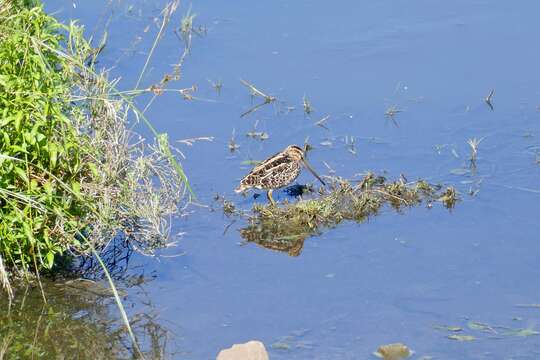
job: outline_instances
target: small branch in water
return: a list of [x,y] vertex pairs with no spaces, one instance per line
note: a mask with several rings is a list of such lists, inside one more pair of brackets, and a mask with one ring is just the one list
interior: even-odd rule
[[161,38],[163,33],[171,18],[173,14],[176,10],[179,5],[179,0],[176,0],[171,2],[166,5],[162,12],[163,17],[161,25],[159,31],[149,52],[144,65],[140,73],[137,81],[134,89],[138,89],[144,75],[156,48]]
[[193,100],[194,98],[192,94],[192,93],[196,91],[197,89],[195,85],[190,86],[192,87],[181,89],[179,91],[181,95],[182,95],[185,100]]
[[352,136],[347,136],[349,135],[345,136],[345,144],[347,148],[347,149],[351,154],[355,155],[357,154],[355,146],[355,142],[356,142],[355,138]]
[[267,140],[269,137],[268,133],[264,132],[259,132],[254,131],[246,133],[246,136],[255,139],[263,141],[263,140]]
[[272,102],[276,100],[276,98],[272,96],[268,95],[264,93],[253,85],[246,81],[242,79],[240,79],[240,82],[251,90],[253,96],[258,96],[263,98],[268,102]]
[[240,115],[241,118],[248,115],[253,112],[254,112],[264,105],[268,104],[267,102],[263,102],[263,103],[257,105],[251,108],[245,112]]
[[207,80],[217,93],[219,95],[220,95],[223,84],[221,80],[213,81],[209,79]]
[[244,117],[257,110],[261,107],[265,105],[276,101],[277,99],[276,97],[269,95],[265,94],[265,93],[258,89],[253,85],[246,81],[240,78],[240,82],[245,86],[249,88],[252,96],[256,96],[260,97],[264,99],[264,102],[260,104],[254,106],[245,112],[240,115],[240,117]]
[[212,142],[214,139],[214,137],[210,136],[206,136],[202,137],[199,137],[177,140],[178,143],[181,143],[190,146],[192,146],[195,142],[200,141],[207,141]]
[[240,146],[241,145],[236,144],[235,139],[235,129],[233,128],[232,134],[228,144],[229,151],[232,153],[236,151]]
[[319,126],[327,130],[329,130],[329,129],[325,124],[325,123],[330,117],[330,115],[327,115],[315,123],[316,126]]
[[305,94],[303,97],[303,106],[304,112],[306,115],[310,115],[312,113],[313,109],[310,102],[306,96]]
[[392,194],[388,192],[377,189],[374,189],[369,191],[373,191],[378,192],[386,196],[391,197],[401,202],[407,206],[411,206],[409,205],[411,204],[404,199],[396,195]]
[[327,162],[323,161],[322,161],[326,168],[328,169],[328,173],[331,174],[331,175],[336,173],[336,172]]
[[399,109],[394,105],[392,105],[386,110],[384,115],[392,120],[392,121],[396,127],[400,127],[399,126],[395,119],[395,115],[396,115],[399,113],[403,112],[403,110]]
[[472,139],[468,139],[467,143],[468,143],[471,149],[470,161],[473,166],[475,166],[477,158],[478,148],[480,144],[484,139],[485,138],[476,139],[478,138],[470,138]]
[[236,223],[236,219],[234,219],[225,227],[223,232],[222,235],[226,235],[227,232],[231,226],[235,223]]
[[494,108],[492,104],[492,100],[494,93],[494,91],[496,90],[492,89],[489,94],[486,98],[484,98],[485,103],[486,103],[493,112]]

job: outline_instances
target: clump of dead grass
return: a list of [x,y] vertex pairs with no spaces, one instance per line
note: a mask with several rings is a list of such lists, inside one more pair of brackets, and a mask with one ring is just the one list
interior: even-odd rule
[[[87,223],[92,224],[87,230],[85,235],[98,247],[106,246],[120,232],[130,240],[130,244],[140,251],[151,254],[156,249],[169,245],[170,225],[173,216],[183,213],[180,206],[186,192],[191,190],[185,174],[173,154],[166,134],[157,132],[129,96],[116,90],[114,81],[110,80],[106,71],[95,72],[93,67],[83,66],[84,60],[92,50],[84,39],[82,28],[71,25],[69,29],[68,53],[66,55],[78,76],[74,76],[72,100],[81,111],[81,116],[76,117],[76,125],[80,132],[88,136],[89,146],[96,151],[88,155],[88,161],[96,165],[97,170],[87,182],[81,182],[81,191],[95,199],[93,211],[84,215],[88,217]],[[153,140],[148,141],[135,131],[134,121],[141,121],[147,125],[155,136]]]

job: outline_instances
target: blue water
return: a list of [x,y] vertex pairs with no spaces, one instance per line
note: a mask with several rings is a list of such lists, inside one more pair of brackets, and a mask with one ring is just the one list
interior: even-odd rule
[[[205,36],[194,36],[192,51],[183,68],[182,79],[170,87],[186,88],[196,84],[198,100],[188,101],[176,93],[160,96],[147,113],[158,130],[168,132],[171,140],[205,136],[215,137],[213,142],[200,141],[192,147],[178,144],[187,157],[182,162],[200,203],[215,209],[191,206],[192,214],[173,223],[173,233],[184,232],[178,247],[164,253],[176,257],[133,258],[133,265],[144,265],[145,273],[156,273],[156,278],[143,286],[161,323],[169,329],[168,357],[182,359],[213,359],[222,348],[253,339],[264,341],[273,359],[367,359],[382,343],[403,342],[415,351],[415,358],[432,355],[434,359],[536,359],[540,357],[539,336],[507,336],[500,327],[495,334],[467,328],[467,320],[514,328],[540,329],[540,309],[515,306],[540,302],[538,220],[540,197],[540,84],[539,5],[537,1],[506,2],[480,1],[343,1],[335,3],[302,0],[264,3],[208,1],[192,3],[196,26],[206,27]],[[362,224],[345,223],[305,242],[300,256],[292,257],[243,242],[238,230],[243,224],[239,221],[223,232],[230,222],[213,198],[218,193],[247,209],[253,201],[232,193],[239,180],[249,169],[242,161],[263,159],[290,144],[303,144],[306,139],[316,148],[309,154],[312,165],[322,174],[329,174],[324,160],[339,176],[348,177],[371,170],[396,179],[402,173],[412,180],[420,178],[457,187],[463,200],[450,212],[439,205],[409,209],[400,214],[388,210]],[[164,1],[80,1],[46,0],[46,9],[65,21],[78,18],[90,35],[100,35],[109,16],[108,42],[98,64],[110,69],[111,77],[121,76],[120,88],[133,88],[158,29],[153,21],[163,7]],[[158,82],[178,59],[184,46],[172,32],[190,5],[184,2],[173,18],[153,58],[143,86]],[[239,115],[261,100],[251,98],[239,79],[247,80],[279,100],[245,117]],[[460,326],[477,340],[464,342],[448,339],[449,331],[436,329],[440,325]],[[480,139],[476,172],[466,173],[470,151],[467,139]],[[245,136],[253,130],[267,132],[270,138],[262,142]],[[239,149],[231,154],[226,148],[234,128]],[[308,117],[303,113],[302,99],[306,95],[315,110]],[[355,137],[356,156],[349,152],[345,138]],[[146,305],[133,294],[134,309],[145,312]],[[400,110],[393,119],[383,115],[391,105]],[[207,80],[224,82],[219,95]],[[493,88],[492,111],[483,100]],[[313,124],[328,114],[327,129]],[[314,181],[309,175],[303,174],[300,183]],[[148,98],[138,100],[143,107]]]

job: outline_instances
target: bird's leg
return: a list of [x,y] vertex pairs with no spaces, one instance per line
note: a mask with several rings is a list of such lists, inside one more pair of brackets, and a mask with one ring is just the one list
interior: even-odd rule
[[275,206],[276,204],[272,197],[272,193],[273,191],[271,188],[267,193],[267,197],[271,204]]

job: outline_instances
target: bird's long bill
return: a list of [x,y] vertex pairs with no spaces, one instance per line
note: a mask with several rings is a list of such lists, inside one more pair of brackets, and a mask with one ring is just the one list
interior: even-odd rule
[[305,166],[325,187],[326,185],[325,183],[315,171],[309,164],[306,159],[302,159]]

